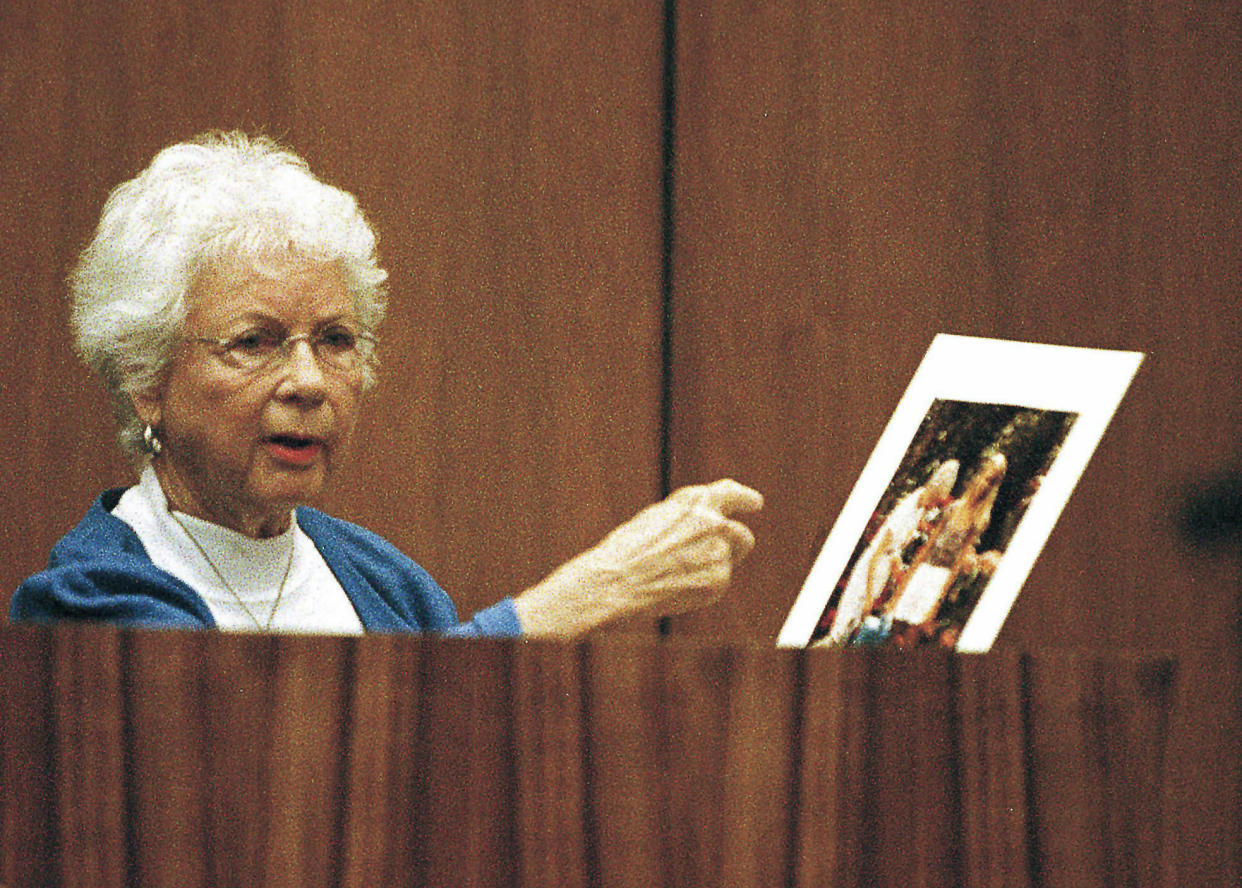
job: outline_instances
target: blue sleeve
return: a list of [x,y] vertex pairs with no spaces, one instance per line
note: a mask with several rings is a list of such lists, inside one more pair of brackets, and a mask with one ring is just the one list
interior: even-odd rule
[[119,562],[83,562],[51,567],[25,580],[11,598],[9,615],[11,621],[48,623],[66,621],[103,622],[121,626],[153,628],[213,628],[215,623],[204,602],[191,589],[147,562],[126,559]]
[[443,634],[454,637],[482,637],[515,638],[522,634],[522,629],[513,600],[508,597],[500,602],[476,613],[470,621],[460,623],[446,630]]
[[517,637],[522,631],[512,599],[506,599],[479,612],[467,621],[461,622],[451,597],[423,568],[389,542],[372,531],[304,506],[297,511],[299,524],[315,544],[345,591],[368,632],[424,632],[456,637]]

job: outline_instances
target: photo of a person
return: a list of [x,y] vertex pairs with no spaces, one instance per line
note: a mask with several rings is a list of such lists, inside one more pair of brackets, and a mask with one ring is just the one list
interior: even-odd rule
[[778,637],[778,646],[883,647],[941,646],[963,654],[988,651],[1144,357],[1142,353],[942,334],[934,336],[853,487],[821,543]]
[[934,643],[952,649],[990,578],[996,571],[1013,534],[1076,419],[1075,413],[1007,405],[936,399],[921,422],[892,479],[880,499],[814,630],[810,643],[826,645],[894,645],[902,648]]

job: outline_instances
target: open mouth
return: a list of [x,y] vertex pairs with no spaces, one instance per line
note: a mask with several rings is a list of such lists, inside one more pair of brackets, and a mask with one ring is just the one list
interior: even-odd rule
[[271,436],[267,439],[269,452],[280,461],[296,465],[304,465],[313,462],[317,457],[323,445],[319,439],[293,434],[278,434]]
[[314,438],[289,434],[272,435],[268,440],[279,446],[297,449],[302,449],[315,446],[318,442]]

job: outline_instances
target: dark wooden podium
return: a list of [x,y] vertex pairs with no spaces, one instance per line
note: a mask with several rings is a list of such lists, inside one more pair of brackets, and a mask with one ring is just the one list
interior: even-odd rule
[[456,885],[591,886],[989,886],[1235,885],[1239,883],[1239,671],[1235,658],[1208,651],[1174,655],[999,651],[989,654],[809,651],[607,638],[576,644],[385,637],[342,639],[4,626],[1,639],[0,884],[15,886],[339,886]]

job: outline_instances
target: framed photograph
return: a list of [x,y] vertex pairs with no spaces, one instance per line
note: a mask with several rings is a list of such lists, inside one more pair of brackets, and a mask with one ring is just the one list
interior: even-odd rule
[[1021,587],[1142,360],[1142,354],[940,334],[933,340],[819,553],[778,637],[778,646],[887,645],[906,647],[934,644],[968,653],[989,650]]

